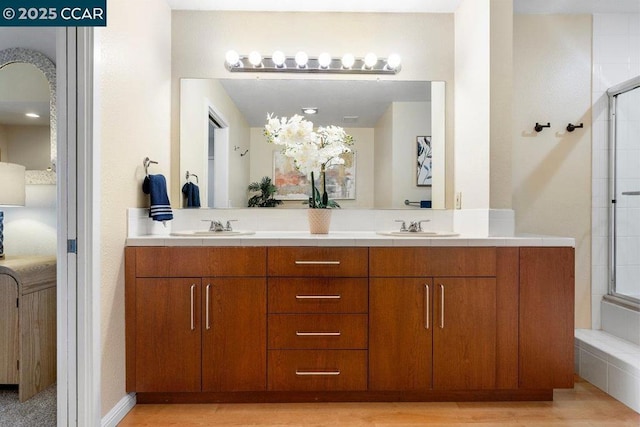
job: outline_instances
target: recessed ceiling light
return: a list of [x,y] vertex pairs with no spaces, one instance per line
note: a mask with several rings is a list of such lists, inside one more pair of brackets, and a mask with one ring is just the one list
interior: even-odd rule
[[307,115],[311,115],[319,113],[318,112],[318,108],[314,107],[305,107],[307,108],[302,108],[302,112]]
[[27,117],[34,118],[38,118],[41,116],[35,113],[27,113],[25,114]]

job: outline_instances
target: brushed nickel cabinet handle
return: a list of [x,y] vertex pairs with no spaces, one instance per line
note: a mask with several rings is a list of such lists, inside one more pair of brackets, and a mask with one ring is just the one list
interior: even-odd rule
[[336,376],[340,375],[341,372],[339,370],[331,371],[302,371],[296,370],[296,372],[295,372],[297,376]]
[[341,332],[340,331],[334,332],[310,332],[296,331],[296,336],[341,336]]
[[430,315],[429,306],[430,301],[429,298],[429,293],[430,289],[428,284],[425,284],[425,329],[429,329],[430,328],[429,319]]
[[439,287],[440,287],[441,295],[440,319],[440,328],[443,329],[444,327],[445,316],[444,312],[445,308],[445,290],[444,285],[440,284]]
[[301,299],[299,300],[306,299],[341,299],[341,295],[296,295],[296,299]]
[[194,308],[194,303],[195,293],[194,293],[196,285],[192,284],[190,288],[190,293],[191,305],[190,309],[191,325],[191,330],[195,329]]
[[297,265],[340,265],[340,261],[306,261],[296,260],[295,263]]
[[206,330],[210,330],[209,310],[209,294],[211,285],[207,283],[206,290],[206,304],[205,310],[206,326]]

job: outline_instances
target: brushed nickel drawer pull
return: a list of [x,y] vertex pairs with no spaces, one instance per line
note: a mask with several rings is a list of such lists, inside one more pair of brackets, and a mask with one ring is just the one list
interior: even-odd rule
[[194,297],[195,284],[192,284],[190,288],[190,299],[191,305],[190,309],[191,325],[191,330],[195,329],[194,308]]
[[341,372],[339,370],[333,371],[302,371],[296,370],[296,372],[295,372],[297,376],[336,376],[340,375]]
[[210,330],[209,307],[209,294],[211,285],[207,283],[206,290],[206,330]]
[[297,265],[340,265],[340,261],[304,261],[296,260],[295,263]]
[[341,299],[341,295],[296,295],[296,299]]
[[430,313],[429,304],[430,302],[429,297],[429,293],[430,289],[428,284],[425,284],[425,329],[429,329],[430,327],[429,321]]
[[440,323],[440,328],[442,329],[444,328],[445,316],[444,312],[445,306],[445,290],[444,285],[440,284],[439,286],[441,291],[441,299],[440,316],[441,314]]
[[336,332],[308,332],[296,331],[296,336],[341,336],[341,332],[340,331]]

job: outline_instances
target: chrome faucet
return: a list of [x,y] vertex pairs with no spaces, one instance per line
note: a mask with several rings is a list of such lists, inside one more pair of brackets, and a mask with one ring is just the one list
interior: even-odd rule
[[221,221],[207,219],[209,220],[201,220],[206,222],[210,222],[209,230],[207,231],[216,232],[233,231],[231,224],[231,222],[234,222],[238,220],[230,220],[226,221],[226,225],[224,227]]
[[431,220],[421,220],[417,221],[411,221],[409,224],[408,228],[405,227],[404,220],[400,231],[417,232],[423,232],[421,224],[424,222],[428,222]]

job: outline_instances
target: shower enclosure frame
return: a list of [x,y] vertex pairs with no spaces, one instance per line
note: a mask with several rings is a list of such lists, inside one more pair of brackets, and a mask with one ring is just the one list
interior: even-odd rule
[[616,182],[616,162],[617,158],[616,141],[616,120],[617,96],[635,89],[640,88],[640,75],[633,78],[612,87],[607,90],[608,102],[608,119],[609,163],[609,189],[610,209],[609,213],[610,217],[609,226],[609,273],[608,294],[604,296],[604,299],[633,310],[640,311],[640,299],[635,298],[627,295],[616,292],[616,211],[617,203]]

